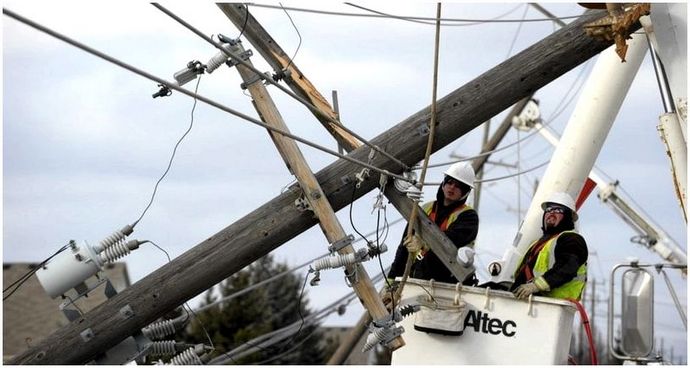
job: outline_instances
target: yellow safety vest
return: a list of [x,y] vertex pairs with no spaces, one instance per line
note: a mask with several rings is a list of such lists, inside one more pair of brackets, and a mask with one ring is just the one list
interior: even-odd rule
[[[570,281],[554,289],[541,293],[545,296],[555,298],[580,300],[584,288],[586,283],[587,267],[586,263],[578,268],[576,277]],[[577,234],[577,231],[564,231],[547,241],[539,253],[535,265],[533,269],[534,277],[537,278],[541,276],[554,266],[555,262],[555,245],[559,237],[566,233],[573,233]],[[530,246],[530,248],[537,242],[535,241]]]
[[[454,210],[448,217],[444,222],[439,225],[441,231],[445,232],[450,225],[455,221],[456,221],[460,214],[466,211],[474,209],[470,205],[464,204]],[[428,202],[424,204],[423,203],[422,208],[427,215],[431,218],[432,214],[433,206],[435,202]],[[469,247],[474,248],[475,241],[473,240],[471,243],[464,245]],[[435,222],[435,217],[431,220]]]

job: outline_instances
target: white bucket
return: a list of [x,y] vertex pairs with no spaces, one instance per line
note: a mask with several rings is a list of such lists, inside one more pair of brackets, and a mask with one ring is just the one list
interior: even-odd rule
[[510,292],[463,286],[456,289],[456,285],[436,282],[432,286],[430,281],[414,279],[408,279],[403,291],[401,304],[417,304],[418,298],[426,298],[430,293],[437,299],[454,301],[459,293],[459,300],[465,303],[468,309],[463,333],[459,336],[451,336],[417,331],[414,327],[415,316],[410,316],[399,323],[406,329],[402,335],[407,345],[393,352],[392,365],[418,365],[441,364],[445,365],[476,364],[482,365],[503,364],[518,365],[522,364],[539,365],[567,364],[574,315],[576,310],[575,305],[565,300],[542,297],[532,297],[530,301],[516,299]]

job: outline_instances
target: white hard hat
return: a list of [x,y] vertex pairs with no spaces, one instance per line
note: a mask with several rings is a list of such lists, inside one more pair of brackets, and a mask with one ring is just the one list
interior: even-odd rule
[[474,170],[471,165],[465,162],[460,162],[452,165],[446,170],[444,174],[453,178],[467,185],[471,188],[474,188],[475,174]]
[[553,192],[541,205],[542,210],[545,210],[549,203],[558,204],[566,207],[571,210],[573,221],[574,222],[578,220],[578,215],[577,215],[575,202],[571,195],[567,193],[563,192]]

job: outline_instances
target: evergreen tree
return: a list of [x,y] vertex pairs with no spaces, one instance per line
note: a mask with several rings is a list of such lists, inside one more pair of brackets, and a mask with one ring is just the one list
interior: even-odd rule
[[[305,278],[291,272],[277,280],[225,302],[220,303],[196,315],[203,325],[203,329],[195,318],[177,340],[197,343],[208,341],[204,328],[208,333],[215,347],[212,357],[219,356],[236,348],[255,338],[302,320],[312,313],[307,307],[306,289],[302,294]],[[297,334],[292,335],[271,346],[263,348],[252,354],[233,359],[228,363],[243,364],[324,364],[337,347],[336,342],[331,339],[326,339],[316,324],[309,325],[305,323]],[[270,255],[257,261],[233,275],[205,293],[201,306],[208,305],[220,299],[289,269],[286,264],[275,263]],[[217,288],[221,296],[214,295]]]

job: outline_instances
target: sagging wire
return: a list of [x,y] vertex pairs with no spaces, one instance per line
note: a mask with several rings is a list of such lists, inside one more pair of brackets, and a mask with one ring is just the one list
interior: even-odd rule
[[[182,141],[189,133],[192,130],[194,122],[194,113],[197,103],[197,99],[195,96],[194,100],[190,115],[190,123],[187,129],[184,133],[178,140],[174,147],[166,169],[156,183],[152,194],[149,202],[137,220],[133,224],[132,226],[136,225],[144,216],[152,204],[157,191],[159,185],[163,179],[168,173],[171,168],[177,150]],[[201,80],[201,74],[198,79],[196,84],[194,93],[196,94]]]
[[[193,97],[211,106],[271,131],[289,138],[293,139],[306,145],[334,156],[392,177],[408,182],[413,181],[405,177],[392,173],[387,170],[381,169],[365,163],[361,161],[339,153],[288,132],[264,123],[261,121],[203,96],[192,92],[178,86],[171,82],[164,80],[112,57],[37,23],[17,14],[10,10],[4,8],[2,13],[18,21],[89,53],[123,68],[129,71],[158,83],[164,84],[170,88],[175,90],[188,96]],[[388,155],[386,152],[381,153]]]
[[[435,18],[414,16],[397,16],[375,11],[359,6],[355,6],[371,12],[375,12],[376,14],[353,13],[329,11],[292,7],[286,7],[288,10],[326,15],[343,16],[371,18],[392,18],[404,20],[426,20],[435,21]],[[447,18],[441,18],[442,21],[449,22],[469,22],[474,24],[441,24],[444,26],[460,26],[473,25],[487,23],[503,23],[526,22],[533,22],[552,21],[552,18],[541,18],[521,20],[514,19],[504,20],[499,19],[513,12],[520,6],[519,4],[516,8],[511,10],[503,15],[489,19],[469,19]],[[281,8],[274,5],[253,3],[253,6],[266,8],[279,9]],[[557,17],[556,19],[566,20],[579,18],[580,15],[573,16]],[[430,22],[425,24],[433,25],[434,23]]]
[[71,243],[67,243],[52,255],[46,259],[41,262],[32,269],[26,273],[18,279],[2,290],[4,295],[10,288],[14,287],[11,292],[7,295],[3,297],[3,301],[7,299],[12,295],[33,275],[50,260],[65,250],[68,249]]
[[[316,115],[338,125],[340,128],[359,140],[364,144],[382,154],[403,168],[404,171],[409,171],[409,166],[392,155],[371,143],[345,126],[338,120],[324,113],[317,107],[305,99],[299,96],[287,88],[281,85],[271,77],[268,77],[248,62],[228,51],[220,44],[211,39],[196,28],[158,3],[152,3],[152,5],[215,47],[239,64],[254,72],[258,78],[274,86],[289,96],[301,103]],[[293,139],[288,134],[280,133]]]
[[525,17],[529,8],[529,4],[524,4],[525,9],[522,16],[522,20],[519,24],[512,41],[505,59],[509,58],[511,54],[521,30],[522,26],[523,26]]
[[[458,162],[469,161],[489,155],[505,150],[513,146],[518,145],[522,142],[526,142],[534,137],[539,131],[545,127],[549,127],[562,112],[572,103],[573,99],[582,88],[585,82],[579,84],[574,94],[568,98],[568,95],[572,92],[576,85],[581,79],[591,64],[591,60],[588,60],[582,68],[566,93],[558,104],[556,109],[560,108],[560,110],[556,111],[543,122],[541,126],[519,140],[493,150],[482,152],[475,156],[433,164],[429,164],[428,167],[431,168],[446,166]],[[567,103],[561,108],[561,107],[567,98]],[[414,170],[420,168],[416,167],[411,168]]]
[[[195,312],[199,313],[211,308],[212,307],[240,296],[256,289],[266,284],[277,280],[314,262],[314,261],[327,256],[331,253],[327,252],[311,259],[293,268],[275,275],[268,279],[264,280],[240,290],[234,293],[221,298],[207,305],[197,308]],[[388,224],[386,218],[386,226],[390,227],[391,226],[396,225],[405,219],[401,217]],[[366,235],[365,235],[363,239],[374,234],[375,232],[373,231]],[[354,244],[362,240],[362,239],[358,239],[353,242]]]
[[[285,14],[287,15],[297,34],[299,39],[298,45],[292,57],[289,61],[288,65],[283,69],[287,70],[289,68],[296,56],[299,50],[302,43],[302,37],[292,18],[285,8],[283,7],[282,3],[279,2],[280,7],[284,10]],[[247,8],[247,13],[248,11],[248,6]]]
[[[270,343],[268,346],[279,342],[287,338],[279,335],[282,333],[295,328],[299,322],[297,321],[278,330],[273,331],[253,339],[252,341],[260,341],[255,345],[247,341],[233,350],[225,353],[213,359],[209,364],[226,364],[227,359],[223,360],[221,359],[234,355],[243,354],[242,350],[244,345],[248,345],[257,348],[263,349],[265,347],[257,346],[256,345],[265,344],[266,340],[278,334],[278,339]],[[345,303],[345,305],[349,304],[357,297],[355,292],[352,291],[319,311],[306,317],[304,322],[311,323],[313,321],[317,322],[338,310],[339,306]],[[384,276],[380,274],[373,278],[371,282],[376,283]]]
[[275,356],[256,363],[252,363],[252,365],[264,365],[269,362],[282,358],[288,354],[292,352],[309,340],[316,332],[317,330],[315,327],[306,337],[296,344],[294,345],[289,349]]
[[243,34],[246,28],[248,22],[249,16],[249,7],[250,3],[244,3],[246,11],[245,16],[244,23],[240,32],[237,38],[239,40]]

